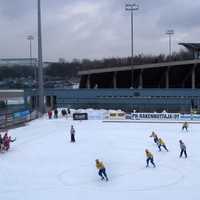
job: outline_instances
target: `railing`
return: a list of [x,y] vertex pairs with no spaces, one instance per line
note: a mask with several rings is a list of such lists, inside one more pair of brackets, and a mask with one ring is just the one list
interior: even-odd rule
[[39,114],[37,111],[34,111],[32,112],[28,110],[23,110],[25,111],[16,112],[4,113],[0,113],[0,130],[9,128],[14,127],[25,124],[25,123],[37,118],[38,118]]
[[[148,89],[146,88],[140,89],[99,89],[53,89],[47,88],[44,92],[45,96],[55,96],[61,98],[95,98],[101,96],[123,96],[142,97],[146,97],[150,96],[153,97],[159,97],[157,96],[164,97],[200,97],[200,89],[178,88],[163,89],[159,88],[154,88]],[[25,90],[25,97],[31,96],[35,96],[39,95],[37,90]]]

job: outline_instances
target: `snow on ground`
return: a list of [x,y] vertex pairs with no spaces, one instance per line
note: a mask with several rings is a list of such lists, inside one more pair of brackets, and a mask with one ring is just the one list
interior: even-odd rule
[[[181,132],[181,124],[129,123],[104,123],[100,121],[74,121],[63,119],[39,119],[28,124],[27,126],[8,131],[13,137],[17,136],[17,141],[11,145],[10,152],[0,154],[0,199],[9,200],[53,200],[57,199],[62,200],[92,200],[113,199],[117,200],[142,199],[153,199],[158,198],[164,200],[179,198],[182,200],[187,199],[200,200],[200,186],[199,177],[200,161],[199,140],[200,142],[199,124],[191,124],[189,128],[189,133]],[[169,152],[159,152],[157,147],[149,136],[153,130],[159,134],[164,140],[169,149]],[[110,182],[101,181],[97,173],[95,162],[96,157],[104,161]],[[153,152],[157,168],[146,168],[146,158],[144,153],[145,147]],[[179,158],[179,139],[183,140],[187,146],[189,159]],[[77,141],[74,145],[69,142],[69,131],[72,123],[76,130],[76,137]]]

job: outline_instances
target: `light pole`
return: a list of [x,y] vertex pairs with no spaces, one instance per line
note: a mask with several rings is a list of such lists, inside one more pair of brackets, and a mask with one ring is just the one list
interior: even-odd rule
[[38,0],[38,78],[39,100],[39,109],[42,114],[45,112],[44,105],[44,94],[43,77],[43,69],[42,46],[42,39],[41,16],[41,5],[40,0]]
[[30,64],[32,67],[32,42],[34,39],[33,35],[29,35],[28,34],[27,39],[29,42],[29,49],[30,55],[29,53],[30,57]]
[[27,38],[28,42],[29,40],[29,45],[30,59],[30,66],[34,68],[34,78],[33,78],[36,82],[36,70],[34,66],[33,65],[32,49],[32,41],[34,40],[34,36],[32,35],[28,35]]
[[133,11],[135,11],[139,9],[139,5],[135,4],[126,4],[125,6],[125,10],[131,12],[131,85],[132,89],[134,85],[133,82],[133,63],[134,65],[133,60],[134,53],[133,42]]
[[169,36],[169,55],[171,58],[172,54],[172,51],[171,38],[174,33],[174,30],[172,29],[168,29],[170,30],[167,30],[165,34]]

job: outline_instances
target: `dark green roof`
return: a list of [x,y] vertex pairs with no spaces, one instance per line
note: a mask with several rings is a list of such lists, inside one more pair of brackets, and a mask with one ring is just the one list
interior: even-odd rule
[[179,43],[179,45],[181,45],[188,49],[189,50],[196,51],[200,51],[200,43]]

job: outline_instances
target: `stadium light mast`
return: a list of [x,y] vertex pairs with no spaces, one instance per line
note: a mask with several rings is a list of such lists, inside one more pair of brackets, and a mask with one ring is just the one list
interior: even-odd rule
[[171,58],[172,54],[172,49],[171,40],[173,33],[174,35],[174,30],[172,29],[168,29],[170,30],[167,30],[165,34],[169,36],[169,55]]
[[32,42],[34,39],[33,35],[29,35],[28,34],[27,39],[29,42],[29,52],[30,54],[29,53],[30,57],[30,64],[32,67]]
[[45,112],[44,105],[44,94],[43,77],[43,69],[42,46],[42,38],[41,21],[41,4],[40,0],[38,0],[38,81],[39,97],[39,111],[43,114]]
[[[27,39],[29,42],[29,51],[30,55],[29,53],[30,57],[30,66],[33,67],[33,63],[32,50],[32,41],[34,40],[34,36],[33,35],[29,35],[28,34]],[[34,66],[34,78],[36,81],[36,70]]]
[[133,12],[139,10],[139,5],[135,4],[125,4],[125,10],[131,12],[131,85],[132,89],[134,85],[133,82],[133,63],[134,65],[133,60],[134,53],[133,42]]

